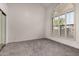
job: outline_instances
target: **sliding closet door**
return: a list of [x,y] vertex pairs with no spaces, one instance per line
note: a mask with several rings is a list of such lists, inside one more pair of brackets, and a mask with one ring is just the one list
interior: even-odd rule
[[0,10],[0,49],[4,46],[6,42],[5,43],[6,39],[6,15],[2,12],[4,11]]
[[1,29],[1,16],[2,12],[0,10],[0,50],[2,46],[2,44],[1,33],[2,32]]
[[6,17],[2,12],[2,44],[5,44],[6,38]]

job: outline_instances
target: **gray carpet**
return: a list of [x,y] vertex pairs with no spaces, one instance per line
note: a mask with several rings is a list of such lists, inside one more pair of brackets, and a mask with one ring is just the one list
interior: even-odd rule
[[78,56],[79,54],[79,50],[65,45],[61,44],[51,40],[47,39],[40,39],[36,40],[26,41],[22,42],[12,43],[7,44],[0,53],[1,56]]

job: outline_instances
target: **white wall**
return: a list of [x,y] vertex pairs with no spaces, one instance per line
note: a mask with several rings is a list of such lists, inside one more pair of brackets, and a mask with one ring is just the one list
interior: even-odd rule
[[75,20],[76,24],[76,39],[79,43],[79,4],[75,4],[75,11],[76,15],[75,13],[76,18],[75,16],[76,22]]
[[10,42],[14,42],[28,40],[42,38],[44,37],[44,32],[45,34],[44,30],[44,26],[45,14],[45,9],[39,4],[8,4],[8,38],[7,42],[9,43]]

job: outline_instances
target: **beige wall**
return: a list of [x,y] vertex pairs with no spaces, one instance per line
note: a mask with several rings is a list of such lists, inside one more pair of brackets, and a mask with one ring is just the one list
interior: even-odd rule
[[15,42],[19,41],[30,40],[34,39],[43,38],[44,36],[44,27],[45,13],[45,9],[39,4],[8,4],[8,38],[7,42]]

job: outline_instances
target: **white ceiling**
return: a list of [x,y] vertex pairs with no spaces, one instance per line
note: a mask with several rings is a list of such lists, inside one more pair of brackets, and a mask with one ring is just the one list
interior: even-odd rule
[[57,3],[41,3],[42,6],[47,7],[52,7],[50,6],[54,7],[59,4]]
[[[38,4],[39,6],[39,4],[44,7],[47,8],[53,6],[51,7],[56,7],[54,6],[58,5],[58,3],[32,3],[34,4]],[[27,5],[27,3],[20,3],[22,4],[18,3],[9,3],[6,5]],[[31,2],[30,4],[32,4]]]

